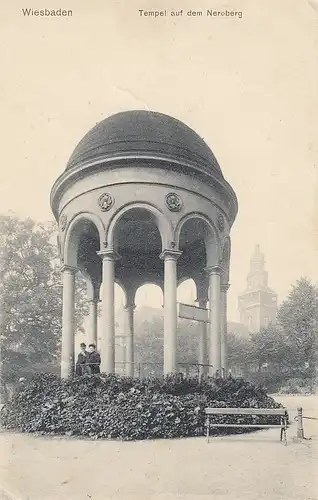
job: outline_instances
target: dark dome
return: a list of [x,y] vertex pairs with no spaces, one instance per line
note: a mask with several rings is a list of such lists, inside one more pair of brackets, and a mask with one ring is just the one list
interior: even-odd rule
[[212,152],[203,139],[190,128],[175,118],[156,112],[138,110],[118,113],[107,118],[99,123],[85,135],[77,146],[68,162],[66,170],[73,168],[83,162],[91,161],[99,158],[104,159],[108,157],[119,157],[131,154],[143,156],[155,155],[192,163],[200,165],[205,169],[213,170],[217,175],[222,176],[220,167]]

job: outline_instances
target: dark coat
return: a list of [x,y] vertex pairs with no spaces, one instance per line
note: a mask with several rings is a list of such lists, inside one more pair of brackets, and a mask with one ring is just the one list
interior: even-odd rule
[[86,373],[87,373],[88,363],[87,365],[88,359],[88,354],[89,353],[85,352],[86,353],[80,352],[77,359],[75,370],[76,375],[82,375]]
[[100,367],[101,359],[100,355],[97,351],[93,351],[93,352],[88,354],[88,364],[90,368],[91,373],[93,374],[100,373]]

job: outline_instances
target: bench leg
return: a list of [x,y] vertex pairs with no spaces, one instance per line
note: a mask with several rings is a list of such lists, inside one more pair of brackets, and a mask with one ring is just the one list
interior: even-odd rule
[[285,419],[281,422],[282,428],[281,426],[280,437],[280,438],[281,443],[284,439],[284,443],[286,447],[287,445],[287,435],[286,430],[287,432],[287,426],[286,419]]
[[209,443],[210,427],[210,422],[209,417],[207,417],[206,422],[206,431],[207,443]]
[[286,447],[287,445],[287,422],[285,418],[284,421],[284,427],[283,431],[284,435],[284,443]]

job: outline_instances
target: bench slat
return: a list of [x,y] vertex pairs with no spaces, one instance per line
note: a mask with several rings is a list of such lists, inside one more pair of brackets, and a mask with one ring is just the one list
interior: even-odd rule
[[204,412],[208,415],[272,415],[285,416],[286,409],[272,409],[250,408],[206,408]]
[[281,425],[271,425],[253,424],[210,424],[209,428],[210,427],[223,427],[227,428],[231,427],[238,428],[249,428],[253,427],[258,428],[282,428],[285,426]]

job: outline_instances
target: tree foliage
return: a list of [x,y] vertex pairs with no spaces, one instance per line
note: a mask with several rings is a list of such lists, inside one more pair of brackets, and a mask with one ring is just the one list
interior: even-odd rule
[[292,288],[290,293],[278,310],[277,324],[271,324],[251,336],[249,342],[249,364],[257,371],[262,371],[262,366],[266,365],[269,373],[275,378],[282,381],[294,378],[306,380],[311,387],[316,375],[318,334],[318,288],[305,278],[301,278]]
[[308,364],[310,369],[314,371],[317,361],[318,320],[318,288],[311,283],[307,278],[301,278],[292,289],[288,297],[282,304],[279,310],[278,317],[278,321],[282,328],[289,344],[297,355],[298,363],[302,365]]
[[252,361],[257,364],[258,368],[260,369],[262,365],[270,363],[272,367],[274,366],[279,369],[285,366],[289,366],[293,363],[295,355],[290,344],[289,343],[284,331],[277,325],[270,324],[267,328],[261,328],[261,330],[252,336],[250,340],[250,356]]
[[250,348],[250,344],[249,339],[243,338],[239,336],[229,332],[227,336],[228,358],[228,363],[230,367],[234,367],[238,368],[244,372],[247,368],[249,363]]
[[[1,338],[1,371],[5,379],[12,379],[21,374],[21,369],[32,366],[36,363],[47,363],[59,356],[61,338],[62,294],[61,280],[56,244],[56,228],[55,223],[39,224],[29,218],[22,220],[15,216],[0,216],[0,274],[1,322],[0,326]],[[85,289],[83,281],[79,279],[76,301],[77,305],[76,312],[77,326],[81,327],[85,308],[83,300]]]

